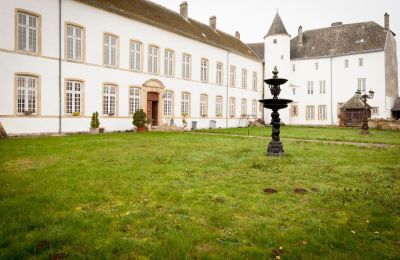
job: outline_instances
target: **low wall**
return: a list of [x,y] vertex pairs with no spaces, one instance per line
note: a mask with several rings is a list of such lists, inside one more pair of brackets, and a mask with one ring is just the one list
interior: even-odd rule
[[400,131],[400,120],[390,119],[369,119],[368,122],[368,124],[370,128],[383,129],[392,130],[396,130]]

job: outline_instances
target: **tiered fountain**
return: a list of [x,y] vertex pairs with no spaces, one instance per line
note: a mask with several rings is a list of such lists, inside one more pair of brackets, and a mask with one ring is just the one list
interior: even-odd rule
[[273,72],[273,78],[264,80],[264,82],[268,84],[271,94],[274,97],[271,99],[265,99],[259,100],[263,105],[264,108],[272,109],[273,112],[271,114],[272,119],[270,125],[272,125],[272,136],[271,134],[272,139],[268,146],[266,154],[269,156],[283,156],[284,154],[283,146],[280,140],[280,124],[281,126],[278,110],[285,108],[289,105],[288,104],[292,102],[292,100],[286,99],[279,99],[278,97],[281,91],[280,85],[287,83],[287,79],[282,78],[278,78],[278,71],[276,65]]

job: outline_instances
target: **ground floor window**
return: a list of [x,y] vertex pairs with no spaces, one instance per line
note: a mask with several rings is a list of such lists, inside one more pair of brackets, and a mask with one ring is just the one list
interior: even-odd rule
[[103,88],[103,115],[107,115],[112,116],[116,115],[116,109],[117,91],[117,87],[114,85],[104,85]]
[[252,115],[256,117],[257,115],[257,100],[252,100]]
[[190,108],[190,94],[185,92],[181,94],[181,115],[185,117],[185,116],[189,116],[190,112],[189,110]]
[[75,114],[79,115],[82,111],[82,94],[83,88],[82,90],[83,85],[81,81],[76,81],[68,80],[66,83],[66,114],[69,115]]
[[241,116],[243,117],[247,116],[247,99],[242,99],[241,102]]
[[38,79],[37,77],[22,75],[17,75],[17,94],[16,99],[17,107],[17,114],[37,114],[37,103],[38,83]]
[[204,94],[201,94],[200,97],[200,116],[204,117],[207,116],[208,112],[207,114],[208,106],[208,96]]
[[172,116],[173,106],[173,93],[171,92],[165,92],[163,96],[164,112],[164,116]]
[[299,116],[298,115],[298,105],[291,105],[290,112],[290,116],[295,117]]
[[315,116],[314,118],[314,106],[306,106],[306,120],[314,120]]
[[140,109],[140,88],[136,87],[130,87],[129,92],[129,114],[133,114],[138,110]]
[[232,97],[230,99],[230,115],[231,117],[235,117],[236,103],[236,99]]
[[222,96],[217,96],[216,99],[216,117],[221,117],[223,112],[223,107]]
[[325,105],[319,105],[318,108],[318,119],[321,120],[326,120],[327,118],[327,106]]

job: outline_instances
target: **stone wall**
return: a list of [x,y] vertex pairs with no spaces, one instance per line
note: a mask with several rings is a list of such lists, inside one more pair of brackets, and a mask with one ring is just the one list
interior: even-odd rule
[[400,120],[390,119],[369,119],[368,124],[370,128],[382,129],[389,130],[395,130],[400,131]]

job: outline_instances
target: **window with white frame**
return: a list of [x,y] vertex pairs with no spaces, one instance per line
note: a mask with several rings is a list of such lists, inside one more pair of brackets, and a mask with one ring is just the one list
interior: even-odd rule
[[366,78],[359,78],[357,79],[358,83],[358,91],[366,91]]
[[39,17],[31,14],[21,12],[17,12],[17,21],[18,25],[17,30],[17,45],[18,51],[33,53],[38,53],[39,33]]
[[82,101],[82,94],[83,88],[82,90],[83,85],[82,82],[78,81],[69,80],[67,81],[66,82],[66,100],[65,98],[66,106],[66,113],[67,115],[71,115],[75,113],[81,113]]
[[359,67],[362,67],[364,63],[363,60],[363,58],[359,58],[358,61]]
[[315,69],[318,70],[319,68],[319,63],[317,61],[315,64]]
[[16,99],[17,106],[17,114],[37,114],[37,104],[38,96],[37,98],[38,90],[38,78],[33,76],[17,75],[17,101]]
[[306,106],[306,120],[314,120],[314,106]]
[[235,117],[236,107],[236,99],[233,97],[231,97],[230,100],[230,115],[231,117]]
[[107,66],[117,66],[117,42],[118,40],[116,36],[105,34],[104,37],[103,56],[104,57],[103,64]]
[[236,83],[236,67],[232,65],[230,67],[230,84],[228,84],[232,87],[235,87]]
[[218,62],[216,66],[216,83],[220,85],[224,84],[223,83],[223,64],[219,62]]
[[347,68],[349,67],[349,60],[347,59],[345,60],[344,61],[344,67]]
[[241,99],[241,115],[242,117],[247,116],[247,99]]
[[183,54],[182,57],[182,78],[186,79],[190,79],[191,77],[191,56],[186,54]]
[[140,99],[140,88],[136,87],[130,87],[129,90],[129,114],[133,114],[141,108]]
[[247,71],[246,69],[242,69],[242,88],[246,89],[247,87]]
[[257,115],[257,100],[253,99],[252,102],[252,116],[256,117]]
[[66,45],[67,51],[67,59],[69,60],[78,61],[82,61],[83,39],[83,29],[79,27],[67,24],[67,47]]
[[327,106],[325,105],[319,105],[318,108],[318,119],[321,120],[327,120]]
[[201,81],[204,82],[208,82],[208,60],[206,59],[201,59]]
[[117,93],[117,87],[114,85],[104,85],[103,88],[103,115],[107,115],[112,116],[116,115],[116,111]]
[[325,94],[326,92],[326,82],[327,81],[323,80],[319,82],[320,88],[320,94]]
[[164,112],[164,116],[168,116],[168,117],[172,116],[173,106],[173,92],[169,91],[165,92],[164,92],[163,96]]
[[174,53],[172,50],[165,50],[164,59],[164,73],[167,77],[168,76],[172,77],[174,73],[173,71],[173,67]]
[[223,112],[223,105],[222,96],[217,96],[216,99],[216,117],[221,117]]
[[339,118],[341,111],[341,107],[342,107],[344,103],[343,102],[339,102],[338,104],[337,102],[337,117]]
[[293,87],[292,90],[292,95],[295,95],[296,93],[296,88]]
[[312,95],[313,93],[313,82],[312,81],[308,81],[307,84],[307,93],[308,95]]
[[207,116],[208,112],[208,96],[205,94],[201,94],[200,97],[200,116],[204,117]]
[[372,114],[374,115],[378,115],[379,113],[379,107],[372,107]]
[[295,72],[296,70],[296,65],[294,64],[292,64],[292,71]]
[[130,68],[131,70],[140,71],[142,70],[142,44],[138,42],[132,41],[130,43]]
[[190,108],[190,94],[185,92],[184,91],[181,95],[181,115],[184,116],[189,116]]
[[257,72],[253,72],[252,82],[252,86],[253,90],[257,90]]
[[290,110],[290,116],[293,117],[297,117],[298,115],[298,105],[291,105]]
[[148,71],[149,73],[153,73],[157,74],[159,70],[158,71],[159,48],[154,46],[149,46],[148,66]]
[[273,44],[277,44],[277,39],[273,39]]

